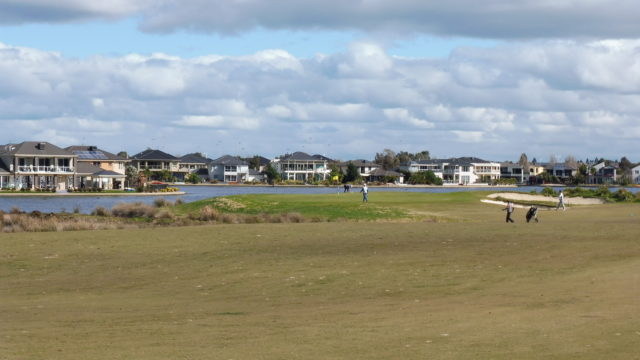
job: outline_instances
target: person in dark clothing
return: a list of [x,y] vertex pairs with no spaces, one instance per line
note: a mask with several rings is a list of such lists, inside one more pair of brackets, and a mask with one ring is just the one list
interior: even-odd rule
[[513,204],[510,200],[507,204],[507,206],[502,210],[505,211],[506,211],[506,222],[512,222],[513,224],[514,220],[511,217],[512,212],[513,214],[514,208]]
[[537,211],[538,211],[537,207],[533,206],[531,206],[526,215],[526,220],[528,224],[532,219],[535,220],[536,223],[540,221],[538,220],[537,215]]

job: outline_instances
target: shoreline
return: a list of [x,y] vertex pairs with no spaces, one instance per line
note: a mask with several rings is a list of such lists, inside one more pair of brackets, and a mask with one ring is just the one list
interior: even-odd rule
[[3,197],[25,196],[34,197],[57,197],[76,196],[80,197],[85,196],[155,196],[178,195],[184,195],[187,193],[183,191],[177,192],[158,192],[154,193],[144,192],[141,193],[137,192],[109,193],[91,192],[84,193],[78,192],[71,192],[73,193],[65,192],[48,193],[44,192],[34,192],[4,193],[0,192],[0,198]]
[[[464,185],[459,185],[455,184],[451,185],[412,185],[404,184],[400,185],[392,184],[386,185],[368,185],[369,188],[516,188],[519,186],[513,185],[490,185],[486,184]],[[332,185],[307,185],[309,184],[301,185],[267,185],[261,184],[257,185],[249,184],[227,184],[223,183],[213,184],[172,184],[170,185],[177,186],[211,187],[262,187],[269,188],[276,187],[314,188],[318,188],[322,187],[327,188],[342,188],[344,184]],[[355,187],[361,187],[361,185],[352,185]]]

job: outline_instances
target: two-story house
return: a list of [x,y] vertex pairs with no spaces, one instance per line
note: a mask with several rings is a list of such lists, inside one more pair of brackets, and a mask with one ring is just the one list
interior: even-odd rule
[[371,181],[370,179],[371,173],[382,167],[380,165],[370,161],[362,159],[356,159],[358,160],[353,160],[345,162],[338,163],[338,166],[343,174],[345,174],[350,162],[355,166],[357,170],[359,175],[366,181]]
[[160,173],[167,172],[178,181],[184,181],[185,174],[189,172],[184,169],[180,170],[180,162],[178,158],[162,151],[154,149],[147,149],[131,157],[131,163],[140,173],[148,170],[152,173],[151,178],[160,178]]
[[601,184],[610,185],[615,183],[617,179],[617,167],[607,163],[603,161],[599,163],[592,166],[587,177],[587,184]]
[[225,155],[212,161],[209,166],[209,173],[210,179],[230,183],[242,183],[247,181],[247,177],[249,173],[249,166],[248,162],[238,157],[229,155]]
[[212,160],[206,157],[200,153],[192,153],[183,156],[179,158],[179,168],[181,173],[190,174],[197,174],[201,179],[205,181],[209,179],[209,167]]
[[640,184],[640,165],[634,166],[636,167],[631,168],[631,182],[634,184]]
[[124,189],[125,177],[125,169],[130,160],[126,159],[104,150],[100,149],[96,146],[70,146],[65,149],[77,155],[77,160],[76,175],[74,183],[74,188],[99,188],[107,190],[118,189]]
[[295,152],[292,154],[285,154],[271,161],[274,167],[281,175],[284,180],[310,181],[315,180],[326,180],[330,172],[328,165],[332,160],[321,155],[316,155],[312,156],[303,152]]
[[37,142],[30,141],[17,144],[10,144],[0,147],[0,156],[2,160],[2,172],[6,175],[2,175],[2,186],[18,189],[26,188],[31,189],[46,189],[65,190],[73,187],[77,155],[47,142]]
[[488,161],[473,157],[462,157],[458,158],[421,160],[419,161],[413,161],[401,165],[400,170],[412,172],[432,171],[438,177],[442,179],[445,184],[462,184],[489,183],[500,178],[500,163]]

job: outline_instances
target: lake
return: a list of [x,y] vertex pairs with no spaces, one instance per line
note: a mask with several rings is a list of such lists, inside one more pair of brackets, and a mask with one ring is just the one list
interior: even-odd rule
[[[213,197],[242,194],[324,194],[342,192],[343,187],[282,187],[260,186],[199,186],[179,185],[180,190],[187,193],[179,196],[172,195],[142,196],[89,196],[75,196],[71,195],[51,196],[0,196],[0,211],[9,211],[14,207],[29,212],[36,210],[43,212],[73,212],[76,208],[82,213],[89,213],[99,206],[110,209],[116,204],[122,202],[140,202],[148,204],[152,204],[156,198],[164,198],[171,202],[181,198],[185,203]],[[533,190],[540,192],[543,187],[537,186],[511,188],[499,187],[391,187],[387,188],[377,187],[370,188],[370,197],[374,198],[376,192],[382,191],[403,192],[417,192],[440,193],[468,191],[510,191],[529,192]],[[627,188],[636,194],[640,188]],[[360,188],[355,186],[352,191],[358,192]],[[616,192],[616,187],[611,189]]]

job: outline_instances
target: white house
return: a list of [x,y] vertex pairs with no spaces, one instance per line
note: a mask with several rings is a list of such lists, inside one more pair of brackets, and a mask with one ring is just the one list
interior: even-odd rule
[[46,189],[65,190],[73,187],[77,155],[47,142],[36,142],[31,141],[18,144],[9,144],[0,147],[0,156],[1,160],[0,171],[0,187],[20,189],[24,188],[33,189]]
[[637,165],[631,169],[631,174],[632,178],[631,179],[633,184],[640,184],[640,165]]
[[240,183],[248,181],[249,167],[249,163],[240,158],[228,155],[225,155],[212,161],[209,166],[209,178],[215,180],[226,182]]
[[500,163],[496,162],[488,161],[472,157],[461,157],[459,158],[422,160],[418,161],[412,161],[401,166],[401,169],[412,173],[416,172],[431,171],[438,177],[442,179],[445,184],[462,184],[489,183],[500,178]]
[[320,155],[314,155],[312,156],[303,152],[295,152],[292,154],[286,154],[277,158],[272,161],[273,166],[281,175],[284,180],[296,180],[301,181],[322,180],[326,180],[330,174],[330,170],[328,164],[332,160]]

